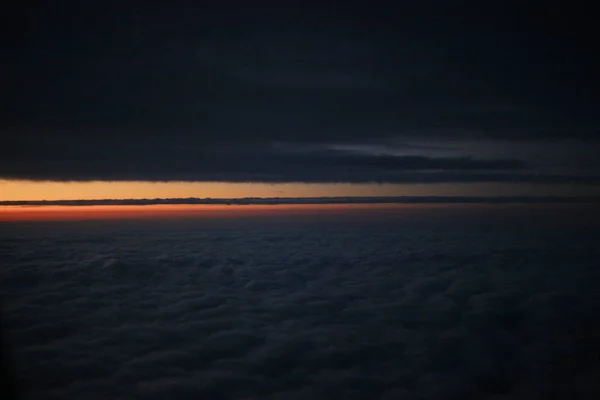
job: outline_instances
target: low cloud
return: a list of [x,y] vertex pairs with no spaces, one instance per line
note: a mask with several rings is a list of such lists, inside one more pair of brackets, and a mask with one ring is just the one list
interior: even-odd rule
[[[575,399],[579,390],[599,390],[593,376],[598,348],[597,311],[599,278],[595,241],[583,230],[551,231],[529,224],[523,234],[461,219],[461,230],[428,220],[362,222],[357,224],[326,222],[280,226],[239,221],[152,226],[140,222],[114,225],[99,223],[37,225],[4,232],[1,246],[3,295],[5,325],[22,387],[33,398],[80,398],[93,393],[100,398],[255,398],[267,399],[312,398],[394,398],[398,396],[434,399],[538,396],[540,390],[561,388]],[[116,260],[118,266],[104,268]]]

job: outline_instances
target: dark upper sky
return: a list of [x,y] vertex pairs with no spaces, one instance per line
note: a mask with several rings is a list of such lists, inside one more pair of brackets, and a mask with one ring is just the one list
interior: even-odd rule
[[370,2],[291,6],[287,1],[276,7],[263,7],[255,2],[219,2],[209,6],[198,6],[206,2],[147,2],[129,6],[130,2],[61,1],[57,2],[28,2],[12,7],[6,15],[15,24],[9,34],[1,73],[4,78],[1,125],[4,136],[0,152],[0,179],[101,180],[179,180],[289,182],[474,182],[599,183],[600,147],[599,45],[594,40],[595,21],[584,18],[589,11],[573,3],[481,2],[402,2],[402,6],[380,6]]

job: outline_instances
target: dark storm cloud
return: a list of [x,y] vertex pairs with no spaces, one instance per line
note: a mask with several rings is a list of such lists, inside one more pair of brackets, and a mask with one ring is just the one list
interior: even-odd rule
[[[27,32],[20,33],[8,48],[8,62],[2,66],[8,78],[4,97],[10,99],[2,110],[1,127],[7,138],[1,150],[0,176],[39,179],[136,179],[149,180],[206,179],[210,180],[389,181],[388,177],[367,165],[359,175],[329,168],[317,176],[312,172],[300,174],[295,166],[277,165],[278,169],[259,174],[245,173],[261,167],[238,161],[266,151],[272,143],[303,143],[317,145],[353,143],[383,144],[417,136],[421,143],[454,142],[462,138],[511,142],[579,139],[597,145],[599,131],[597,86],[593,66],[598,65],[589,36],[574,37],[561,34],[562,20],[556,20],[551,7],[544,8],[544,25],[525,9],[488,6],[451,10],[441,2],[427,12],[427,7],[361,8],[350,3],[341,9],[267,8],[243,6],[178,7],[166,4],[136,8],[85,5],[72,8],[68,3],[33,6],[21,13]],[[323,165],[323,159],[311,155],[302,162],[313,172]],[[214,162],[230,166],[218,176],[205,169]],[[181,155],[181,146],[202,153],[195,157]],[[517,27],[524,22],[530,29],[526,35]],[[86,154],[86,164],[78,163],[77,154]],[[177,163],[186,163],[183,173]],[[432,156],[424,149],[423,158]]]

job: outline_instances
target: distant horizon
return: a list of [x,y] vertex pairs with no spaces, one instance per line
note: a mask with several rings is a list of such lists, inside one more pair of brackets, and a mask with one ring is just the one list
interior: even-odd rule
[[195,197],[157,198],[72,199],[56,200],[6,200],[0,201],[0,206],[38,206],[62,206],[120,205],[195,204],[236,205],[254,204],[261,205],[292,204],[344,204],[421,203],[434,203],[438,204],[453,203],[533,203],[600,203],[600,196],[320,196],[318,197],[250,197],[228,198]]

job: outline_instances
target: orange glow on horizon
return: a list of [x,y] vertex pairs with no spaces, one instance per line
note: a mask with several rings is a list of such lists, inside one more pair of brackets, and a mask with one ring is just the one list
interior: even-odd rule
[[192,182],[145,182],[135,181],[113,182],[72,182],[5,180],[0,179],[0,201],[29,200],[71,200],[112,199],[199,198],[288,197],[385,196],[477,196],[500,195],[504,196],[517,195],[554,195],[561,193],[574,196],[595,194],[600,195],[600,189],[574,185],[539,185],[496,183],[474,183],[400,184],[298,183],[269,184],[265,183]]
[[238,217],[301,214],[299,215],[323,215],[355,211],[374,211],[397,210],[403,208],[425,207],[426,205],[392,204],[306,204],[252,205],[222,205],[214,204],[205,205],[130,205],[66,206],[0,206],[0,222],[17,221],[81,220],[114,219],[150,219],[173,218],[234,218]]
[[113,199],[196,198],[233,198],[256,197],[323,197],[346,196],[390,196],[411,195],[416,187],[408,187],[404,185],[352,184],[341,183],[337,184],[283,183],[278,184],[258,183],[200,182],[175,182],[109,181],[73,182],[6,180],[0,180],[0,200],[68,200]]
[[550,212],[556,218],[563,211],[576,209],[584,212],[585,220],[596,221],[589,215],[600,215],[597,211],[598,204],[511,204],[475,203],[471,204],[449,203],[385,203],[375,204],[363,203],[361,204],[287,204],[267,205],[263,204],[237,205],[206,204],[176,205],[163,204],[157,205],[108,205],[86,206],[0,206],[0,223],[22,221],[66,221],[89,220],[126,220],[209,219],[260,217],[273,218],[290,216],[303,218],[336,216],[351,217],[365,217],[369,219],[373,217],[414,216],[422,215],[437,216],[448,216],[448,210],[455,217],[462,214],[462,218],[473,218],[473,212],[482,212],[486,215],[497,214],[502,219],[536,215],[545,219]]

